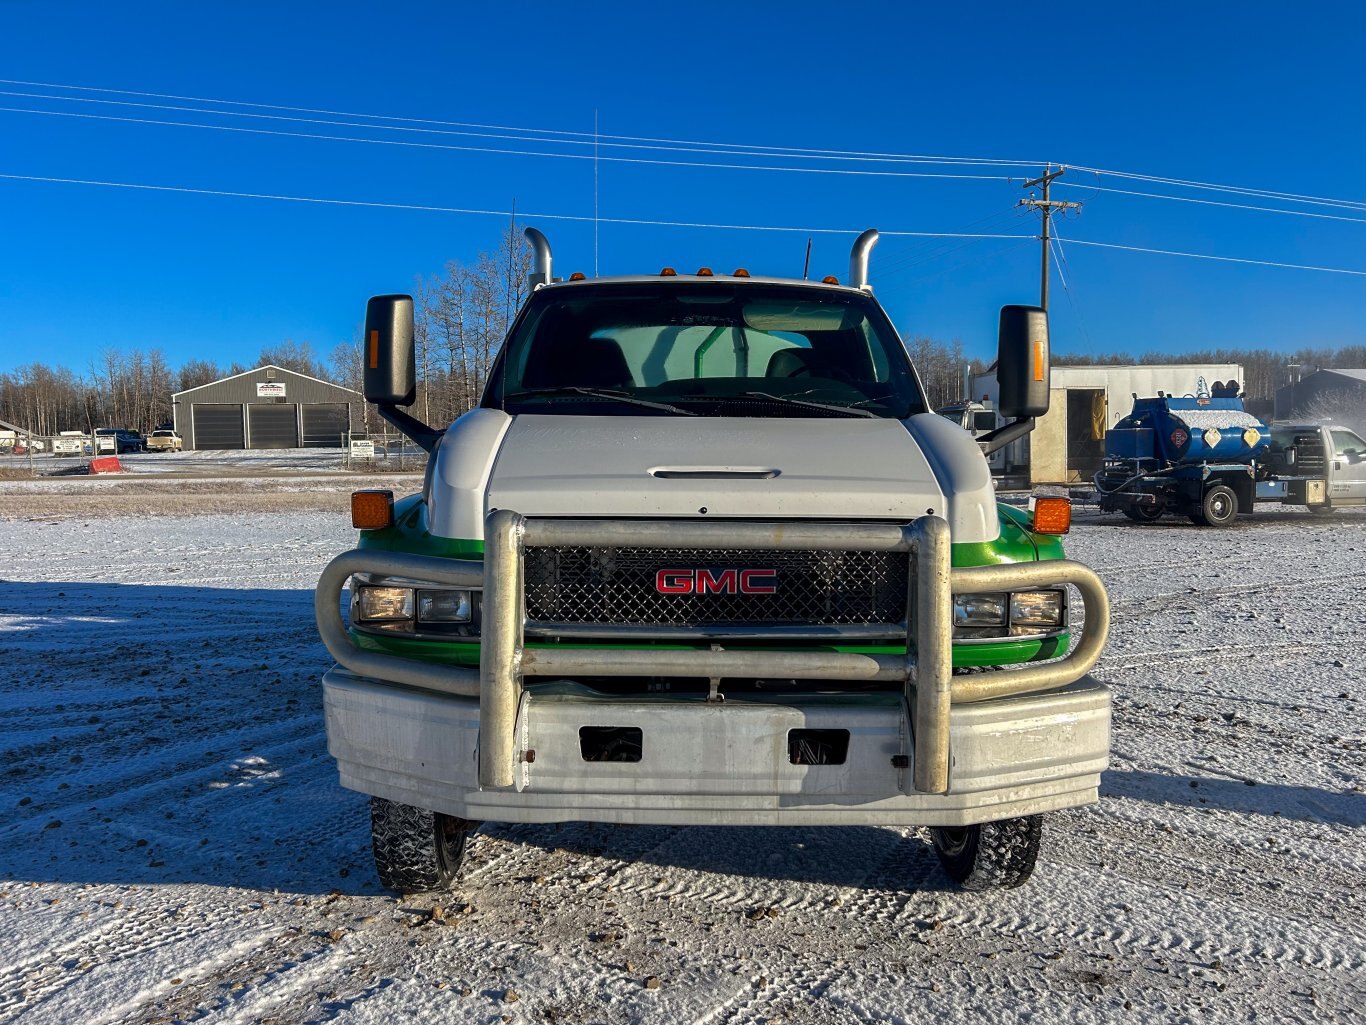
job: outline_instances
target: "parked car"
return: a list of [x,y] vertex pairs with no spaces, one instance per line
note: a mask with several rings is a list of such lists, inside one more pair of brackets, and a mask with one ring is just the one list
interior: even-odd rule
[[159,429],[152,432],[146,440],[145,446],[148,451],[177,452],[182,451],[183,445],[181,437],[172,430]]
[[97,454],[109,453],[120,454],[131,452],[141,452],[146,450],[146,442],[139,432],[123,428],[103,428],[95,430]]

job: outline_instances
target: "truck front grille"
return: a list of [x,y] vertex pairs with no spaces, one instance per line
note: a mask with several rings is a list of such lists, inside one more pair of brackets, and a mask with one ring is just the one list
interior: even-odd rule
[[528,622],[681,627],[887,625],[905,622],[909,557],[902,553],[866,551],[790,551],[563,546],[525,549],[526,611]]

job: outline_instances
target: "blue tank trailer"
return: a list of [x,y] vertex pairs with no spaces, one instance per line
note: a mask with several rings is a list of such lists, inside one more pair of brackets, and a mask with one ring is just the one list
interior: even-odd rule
[[1323,431],[1315,426],[1274,430],[1245,410],[1235,386],[1214,388],[1212,395],[1135,398],[1132,412],[1106,433],[1105,465],[1093,478],[1101,511],[1119,511],[1136,523],[1150,523],[1169,512],[1187,516],[1198,525],[1225,526],[1240,513],[1251,513],[1256,500],[1305,505],[1315,512],[1329,509]]

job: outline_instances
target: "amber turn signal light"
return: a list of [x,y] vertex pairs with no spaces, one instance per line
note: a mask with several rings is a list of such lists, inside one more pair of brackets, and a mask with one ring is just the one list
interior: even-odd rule
[[1034,510],[1033,530],[1038,533],[1057,535],[1065,534],[1070,530],[1071,508],[1070,499],[1062,497],[1040,497],[1035,499]]
[[352,493],[351,500],[352,523],[355,528],[365,530],[385,529],[393,525],[394,518],[393,513],[394,500],[392,490],[360,490]]

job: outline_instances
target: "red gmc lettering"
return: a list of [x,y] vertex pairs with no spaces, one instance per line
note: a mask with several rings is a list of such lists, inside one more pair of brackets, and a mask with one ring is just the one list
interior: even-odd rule
[[698,569],[660,569],[656,575],[656,591],[663,594],[772,594],[777,592],[777,572],[771,569],[743,569],[729,568],[720,570]]
[[693,571],[689,570],[667,569],[660,569],[656,577],[656,589],[658,593],[667,594],[691,594],[694,589]]
[[777,575],[775,570],[755,569],[741,570],[739,576],[739,588],[741,593],[750,594],[772,594],[776,592]]
[[738,589],[738,571],[734,569],[721,570],[715,573],[705,569],[696,570],[696,593],[701,594],[711,593],[734,594]]

